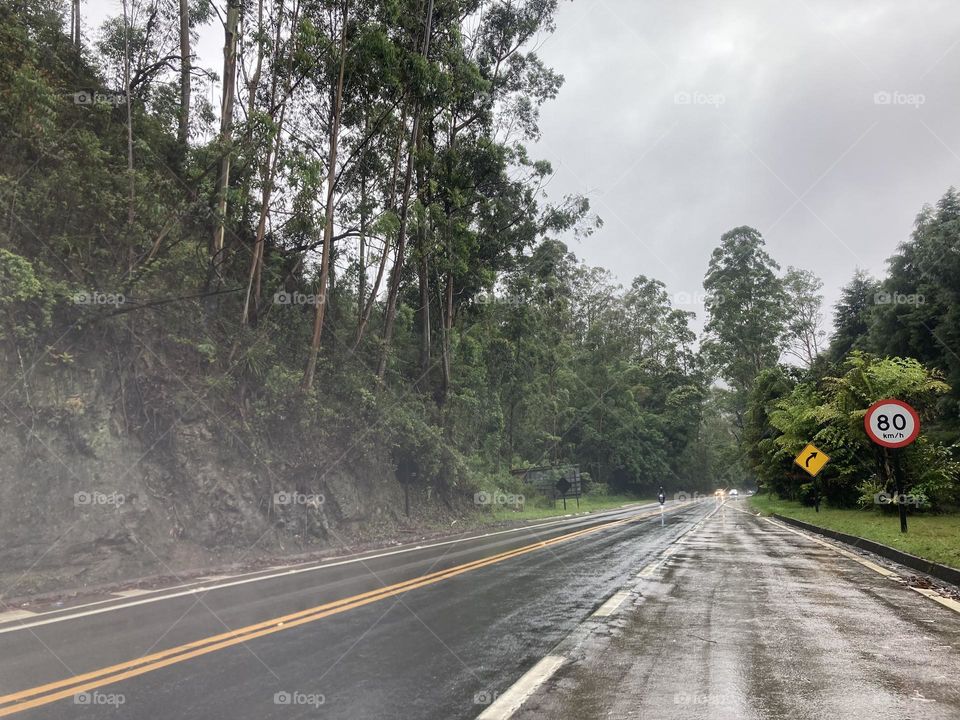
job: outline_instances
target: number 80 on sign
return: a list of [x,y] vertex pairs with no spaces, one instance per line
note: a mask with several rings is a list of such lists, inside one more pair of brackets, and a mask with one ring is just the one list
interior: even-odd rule
[[902,401],[894,399],[883,399],[870,406],[866,412],[864,419],[864,426],[868,435],[873,442],[886,448],[901,448],[913,443],[920,431],[920,421],[917,412],[909,405]]

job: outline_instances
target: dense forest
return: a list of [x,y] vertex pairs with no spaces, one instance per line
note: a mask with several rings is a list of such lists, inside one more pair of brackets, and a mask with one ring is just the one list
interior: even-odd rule
[[[525,146],[538,138],[538,110],[561,90],[563,78],[537,58],[536,40],[551,31],[558,0],[231,0],[221,9],[206,0],[126,0],[122,13],[85,38],[80,32],[80,3],[22,0],[0,5],[0,213],[0,429],[20,444],[5,448],[6,492],[43,482],[39,468],[55,459],[70,472],[74,457],[98,458],[117,437],[137,440],[122,469],[179,452],[197,437],[223,449],[249,472],[247,498],[268,524],[299,528],[292,509],[273,506],[277,488],[316,490],[343,468],[388,469],[406,497],[457,508],[481,488],[517,487],[513,469],[553,463],[579,463],[590,492],[711,491],[718,487],[761,485],[793,498],[813,492],[791,459],[808,440],[830,448],[834,460],[819,481],[830,501],[851,505],[877,483],[877,458],[856,426],[872,399],[894,394],[917,404],[929,425],[907,457],[919,491],[939,505],[957,502],[960,359],[951,348],[960,348],[960,199],[953,190],[922,214],[880,282],[859,273],[843,292],[831,338],[824,336],[821,281],[807,270],[779,267],[758,231],[744,226],[724,233],[705,267],[706,327],[700,339],[661,281],[641,276],[622,288],[607,270],[586,265],[567,246],[603,230],[586,197],[550,197],[550,160],[532,157]],[[148,492],[165,499],[172,536],[190,535],[186,465],[180,475],[145,480]],[[223,27],[223,67],[203,68],[196,54],[199,27]],[[233,480],[211,460],[204,470],[221,490]],[[323,535],[328,525],[310,520],[305,534]],[[211,87],[222,88],[220,106],[209,103]]]

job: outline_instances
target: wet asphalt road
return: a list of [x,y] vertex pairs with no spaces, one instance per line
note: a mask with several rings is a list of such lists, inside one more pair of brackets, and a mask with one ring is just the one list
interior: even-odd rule
[[[370,552],[360,561],[324,565],[307,571],[162,600],[26,628],[47,615],[0,625],[0,715],[21,718],[189,718],[249,720],[300,718],[475,718],[491,696],[509,686],[641,567],[713,509],[712,502],[668,506],[664,528],[657,510],[646,506],[382,556]],[[583,534],[557,542],[559,536],[579,532]],[[86,610],[63,610],[52,618]]]
[[614,619],[579,646],[562,667],[528,699],[515,718],[677,720],[956,720],[960,717],[960,614],[853,560],[777,525],[725,507],[678,543],[676,552],[634,587],[639,591]]

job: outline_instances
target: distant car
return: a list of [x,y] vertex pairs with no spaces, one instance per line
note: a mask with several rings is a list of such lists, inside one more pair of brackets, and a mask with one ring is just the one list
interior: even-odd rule
[[739,494],[737,489],[733,489],[729,491],[729,497],[736,498],[737,498]]

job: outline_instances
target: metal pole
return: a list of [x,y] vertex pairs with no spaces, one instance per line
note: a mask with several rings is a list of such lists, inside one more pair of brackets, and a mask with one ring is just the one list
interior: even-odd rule
[[906,505],[903,501],[905,493],[905,481],[901,461],[901,452],[898,448],[891,452],[893,460],[893,468],[900,522],[901,533],[907,533],[907,522]]

